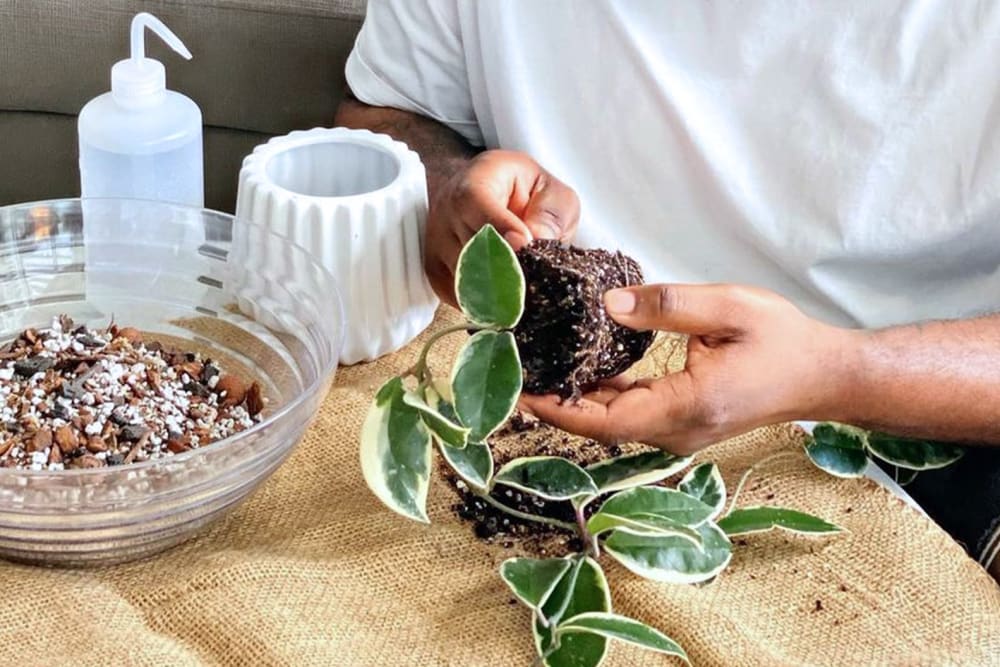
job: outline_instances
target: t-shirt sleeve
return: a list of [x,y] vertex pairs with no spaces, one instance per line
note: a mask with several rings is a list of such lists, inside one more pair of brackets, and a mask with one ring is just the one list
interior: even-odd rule
[[353,94],[361,101],[374,106],[392,107],[420,114],[438,121],[453,129],[474,145],[483,146],[483,138],[474,112],[459,21],[457,0],[369,0],[365,20],[346,64],[346,77]]

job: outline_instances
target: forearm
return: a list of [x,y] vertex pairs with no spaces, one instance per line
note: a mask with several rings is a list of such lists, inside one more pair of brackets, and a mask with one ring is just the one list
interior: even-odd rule
[[1000,444],[1000,315],[967,320],[933,322],[873,331],[844,333],[848,361],[835,413],[838,420],[864,427],[903,435],[953,441]]
[[465,167],[469,161],[478,151],[451,129],[435,121],[419,115],[397,109],[367,105],[348,94],[337,110],[335,125],[357,129],[366,129],[379,133],[383,133],[405,143],[419,154],[426,169],[429,195],[432,199],[447,179]]

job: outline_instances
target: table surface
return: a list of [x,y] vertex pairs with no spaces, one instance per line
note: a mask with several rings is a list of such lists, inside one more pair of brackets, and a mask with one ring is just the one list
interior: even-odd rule
[[[481,542],[453,512],[456,497],[451,487],[436,477],[429,496],[430,526],[407,521],[380,506],[362,482],[357,453],[357,434],[377,386],[412,363],[417,345],[373,363],[343,369],[302,444],[255,496],[199,538],[149,561],[96,571],[54,571],[0,563],[0,664],[145,665],[435,665],[531,664],[532,652],[528,611],[514,603],[497,574],[498,564],[519,551]],[[615,610],[652,624],[682,643],[695,665],[992,664],[1000,654],[1000,587],[937,526],[870,479],[836,479],[812,467],[802,452],[802,429],[788,425],[765,428],[707,449],[700,459],[717,461],[730,488],[763,453],[786,450],[795,454],[766,465],[747,485],[740,504],[777,503],[833,519],[848,532],[819,541],[776,532],[737,541],[731,566],[711,584],[699,587],[663,584],[642,580],[604,558]],[[614,644],[607,665],[663,666],[669,658]],[[450,339],[431,355],[432,368],[443,375],[461,337]],[[454,322],[446,312],[432,329]]]

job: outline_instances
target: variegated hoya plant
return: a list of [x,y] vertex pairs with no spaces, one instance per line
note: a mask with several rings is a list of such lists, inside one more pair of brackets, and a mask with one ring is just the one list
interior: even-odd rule
[[[536,521],[578,534],[585,551],[560,558],[511,558],[502,564],[499,573],[518,600],[531,610],[533,635],[539,664],[551,667],[592,667],[602,664],[612,639],[688,660],[681,646],[665,634],[637,620],[614,613],[608,585],[599,560],[604,553],[638,575],[658,582],[693,584],[709,581],[723,571],[731,560],[732,536],[777,529],[814,536],[839,532],[838,526],[800,511],[770,506],[734,507],[747,471],[726,510],[726,490],[717,465],[706,461],[690,469],[674,489],[659,484],[690,465],[692,459],[655,451],[621,456],[584,467],[561,457],[541,456],[514,459],[496,471],[487,439],[512,415],[522,387],[522,371],[513,333],[524,308],[525,281],[514,252],[492,226],[486,226],[466,244],[457,263],[456,290],[459,306],[469,322],[433,334],[412,368],[380,387],[363,427],[361,441],[362,470],[368,486],[383,503],[405,517],[427,523],[426,501],[432,472],[432,450],[436,447],[446,463],[482,501],[521,520]],[[494,491],[498,487],[514,488],[550,502],[568,502],[576,518],[575,523],[523,512],[506,505]],[[433,377],[427,363],[428,350],[441,337],[460,330],[472,333],[458,354],[448,381]]]

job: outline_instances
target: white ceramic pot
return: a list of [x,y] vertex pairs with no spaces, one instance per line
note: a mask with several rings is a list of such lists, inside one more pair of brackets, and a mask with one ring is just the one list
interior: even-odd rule
[[294,276],[294,267],[284,266],[280,253],[249,237],[239,226],[239,219],[253,221],[289,238],[313,253],[337,277],[346,310],[347,334],[340,361],[349,364],[376,358],[403,347],[431,323],[438,303],[423,270],[423,241],[427,210],[425,170],[417,154],[390,137],[361,130],[315,128],[275,138],[257,148],[244,161],[240,176],[231,261],[244,266],[262,266]]

